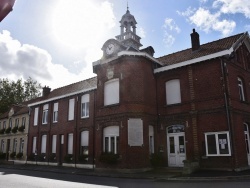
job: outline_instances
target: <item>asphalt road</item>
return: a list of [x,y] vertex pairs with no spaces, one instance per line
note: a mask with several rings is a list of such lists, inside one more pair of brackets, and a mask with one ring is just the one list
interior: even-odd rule
[[117,188],[115,187],[124,188],[137,188],[141,187],[146,188],[200,188],[200,187],[205,188],[224,188],[222,187],[231,188],[250,188],[250,180],[228,181],[205,181],[201,182],[185,181],[159,181],[151,179],[136,179],[118,178],[87,176],[72,174],[65,174],[49,172],[42,172],[38,171],[26,170],[8,169],[0,168],[0,188],[60,188]]

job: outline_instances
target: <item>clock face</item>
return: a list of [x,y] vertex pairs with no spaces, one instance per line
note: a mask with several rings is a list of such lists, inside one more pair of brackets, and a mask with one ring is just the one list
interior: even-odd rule
[[111,43],[111,44],[108,45],[106,49],[106,53],[109,55],[110,55],[114,52],[115,46],[115,45]]

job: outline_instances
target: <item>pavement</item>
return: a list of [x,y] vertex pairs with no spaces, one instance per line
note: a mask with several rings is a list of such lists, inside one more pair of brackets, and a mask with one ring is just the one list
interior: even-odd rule
[[0,168],[12,169],[27,170],[41,171],[46,172],[51,172],[65,174],[73,174],[91,176],[113,177],[114,178],[127,178],[148,179],[152,179],[162,181],[206,181],[225,180],[223,181],[232,180],[250,180],[250,169],[238,172],[232,171],[226,171],[204,170],[200,170],[193,173],[189,175],[182,175],[182,168],[156,168],[149,171],[143,172],[129,172],[131,173],[125,172],[108,170],[89,169],[77,168],[57,166],[32,165],[32,164],[0,164]]

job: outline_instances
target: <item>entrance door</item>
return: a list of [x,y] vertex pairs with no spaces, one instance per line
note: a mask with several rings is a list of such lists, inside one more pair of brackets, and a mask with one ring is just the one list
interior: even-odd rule
[[[181,129],[180,128],[179,132],[173,133],[176,131],[171,132],[169,128],[168,130],[167,142],[168,148],[168,165],[171,167],[183,167],[184,165],[183,160],[187,159],[186,158],[186,154],[185,139],[185,133],[180,131],[185,129]],[[184,128],[184,126],[182,127]],[[177,130],[176,128],[175,130]],[[172,127],[173,129],[173,126]]]
[[250,165],[250,147],[249,132],[249,128],[248,124],[245,123],[244,126],[244,132],[246,147],[248,161],[248,165]]

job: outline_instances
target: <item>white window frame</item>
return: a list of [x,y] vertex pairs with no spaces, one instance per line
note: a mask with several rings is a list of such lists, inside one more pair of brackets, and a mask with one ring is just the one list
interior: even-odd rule
[[53,110],[53,123],[59,122],[58,121],[58,102],[56,103],[54,103]]
[[47,139],[47,135],[42,135],[41,146],[41,151],[42,155],[44,153],[46,153],[46,149]]
[[26,122],[26,117],[22,117],[22,126],[26,127],[25,126]]
[[240,99],[241,101],[245,101],[245,97],[244,88],[243,80],[242,79],[238,77],[238,83],[239,93]]
[[69,121],[74,120],[74,114],[75,100],[74,98],[73,98],[69,100],[69,104],[68,115],[68,119]]
[[[209,132],[205,133],[205,137],[206,151],[206,156],[231,156],[231,146],[230,142],[229,133],[228,131],[223,131],[225,132]],[[220,145],[218,137],[218,135],[222,135],[220,134],[226,134],[227,136],[226,141],[228,142],[226,143],[228,147],[228,154],[221,154],[220,151],[219,145]],[[209,154],[208,151],[208,147],[207,136],[209,135],[215,135],[216,147],[216,154]]]
[[37,107],[35,108],[34,117],[34,126],[37,126],[38,124],[38,118],[39,108]]
[[12,128],[12,124],[13,124],[12,118],[10,118],[9,121],[9,127]]
[[89,148],[89,131],[82,131],[81,134],[81,150],[80,148],[81,154],[88,155],[89,151],[88,152]]
[[16,118],[15,121],[15,126],[18,127],[19,125],[19,118]]
[[24,139],[22,138],[20,138],[20,143],[19,152],[22,153],[24,152]]
[[[110,126],[105,128],[104,127],[103,134],[103,151],[106,152],[111,152],[115,154],[117,154],[119,149],[119,142],[118,144],[119,138],[119,126]],[[114,139],[114,143],[113,152],[112,150],[112,139]],[[106,149],[106,144],[107,144],[107,148]],[[107,143],[106,142],[107,139]]]
[[104,85],[104,106],[112,105],[114,104],[118,104],[120,101],[120,92],[119,79],[114,79],[107,81]]
[[17,150],[17,141],[16,137],[13,141],[13,152],[16,152]]
[[67,150],[68,154],[73,154],[73,133],[69,133],[68,136],[68,152]]
[[3,121],[3,129],[6,129],[6,121]]
[[178,79],[172,79],[174,80],[170,80],[165,83],[166,97],[166,104],[168,105],[177,104],[181,103],[181,95],[180,80]]
[[1,140],[1,151],[2,153],[6,153],[5,148],[5,141],[3,140]]
[[89,116],[89,101],[90,95],[88,94],[86,94],[82,96],[81,99],[81,118],[88,118]]
[[45,104],[43,107],[43,113],[42,120],[42,124],[47,124],[48,122],[48,104]]

